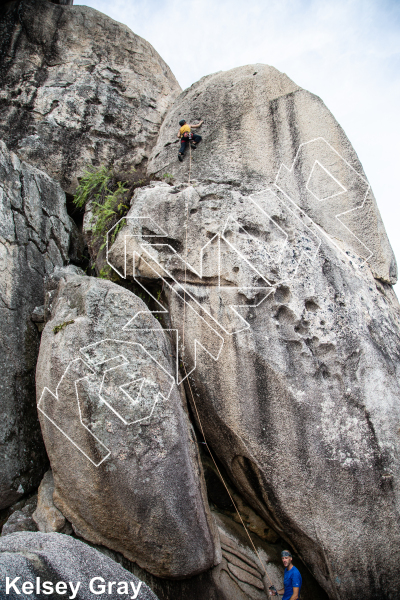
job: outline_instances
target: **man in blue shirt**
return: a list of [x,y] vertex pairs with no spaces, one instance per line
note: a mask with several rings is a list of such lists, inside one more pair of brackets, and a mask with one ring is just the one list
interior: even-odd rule
[[271,595],[283,595],[282,600],[299,600],[302,581],[301,575],[299,571],[292,563],[292,556],[290,552],[285,550],[281,552],[282,561],[285,568],[284,575],[284,588],[277,591],[270,591]]

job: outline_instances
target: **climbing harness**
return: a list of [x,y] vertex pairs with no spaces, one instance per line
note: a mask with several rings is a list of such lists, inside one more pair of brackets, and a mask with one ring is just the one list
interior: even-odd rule
[[[183,367],[185,374],[196,415],[199,426],[204,442],[202,442],[206,447],[222,482],[234,507],[237,514],[253,549],[258,558],[264,573],[263,581],[265,592],[267,593],[267,579],[270,585],[269,589],[273,591],[277,589],[273,585],[262,560],[255,546],[248,530],[245,525],[241,515],[224,479],[208,444],[198,410],[190,382],[189,376],[187,374],[186,368],[184,360],[182,360]],[[183,324],[182,341],[183,359],[185,355],[185,329],[186,307],[187,262],[188,252],[188,217],[189,213],[188,198],[186,197],[185,202],[186,206],[185,229],[185,246],[186,250],[184,276],[184,293],[183,298],[184,302],[183,313]],[[189,149],[189,164],[188,187],[191,187],[192,152],[191,147]]]

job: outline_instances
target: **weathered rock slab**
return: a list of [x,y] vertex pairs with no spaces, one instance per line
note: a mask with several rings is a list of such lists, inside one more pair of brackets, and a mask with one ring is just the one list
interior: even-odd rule
[[209,510],[200,469],[197,447],[176,381],[176,365],[169,337],[139,298],[129,291],[109,281],[58,272],[58,288],[51,304],[51,317],[43,332],[36,374],[38,407],[42,430],[54,477],[54,504],[71,523],[77,534],[94,543],[101,544],[119,552],[152,573],[164,577],[185,577],[204,571],[220,560],[219,542]]
[[63,266],[69,260],[68,253],[71,233],[74,226],[65,209],[65,195],[59,184],[43,172],[21,161],[0,141],[0,307],[2,318],[0,341],[0,399],[3,417],[0,426],[1,465],[0,476],[0,508],[5,508],[38,486],[48,463],[40,431],[35,402],[35,369],[39,346],[39,334],[31,315],[36,306],[44,305],[44,278],[58,266]]
[[[76,591],[75,600],[91,600],[101,593],[110,597],[126,600],[134,598],[141,600],[157,600],[157,596],[151,591],[149,587],[118,564],[91,547],[69,536],[56,533],[29,533],[25,532],[8,535],[0,539],[0,594],[6,594],[6,577],[15,582],[18,593],[13,589],[6,595],[12,599],[25,597],[41,600],[45,594],[53,593],[53,597],[72,597],[73,593],[70,583]],[[33,584],[31,588],[26,588],[27,594],[22,592],[22,586],[25,581]],[[109,593],[109,582],[116,582]],[[65,586],[56,588],[58,582],[64,582]],[[37,592],[37,577],[41,586]],[[50,582],[45,588],[43,582]]]
[[6,4],[0,11],[1,52],[0,135],[19,156],[44,170],[60,182],[65,190],[72,193],[77,185],[77,177],[81,176],[87,165],[117,165],[122,168],[145,163],[167,108],[180,91],[180,87],[169,68],[149,43],[133,33],[125,26],[87,6],[59,6],[43,0],[26,0]]

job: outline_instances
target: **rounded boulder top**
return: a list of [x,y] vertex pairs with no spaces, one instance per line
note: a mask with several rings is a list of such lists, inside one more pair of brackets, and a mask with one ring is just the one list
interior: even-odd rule
[[[177,182],[188,182],[189,165],[191,170],[191,181],[232,186],[247,194],[257,193],[270,188],[280,193],[318,228],[328,235],[343,252],[368,263],[375,277],[391,284],[397,281],[397,267],[372,190],[355,151],[342,128],[320,98],[295,84],[287,75],[268,65],[253,64],[206,76],[181,93],[169,110],[163,122],[157,143],[150,157],[148,169],[153,174],[171,173]],[[204,119],[204,124],[197,131],[203,137],[191,160],[177,161],[177,124],[182,117],[192,124]]]
[[19,532],[2,537],[0,541],[0,597],[18,598],[17,597],[39,599],[43,597],[73,597],[77,600],[88,600],[100,595],[121,599],[136,598],[143,600],[159,600],[147,585],[112,559],[84,543],[67,535],[55,533]]
[[4,33],[3,52],[0,58],[0,71],[2,78],[2,104],[0,135],[11,150],[18,152],[19,157],[40,168],[59,181],[66,192],[73,193],[87,165],[113,165],[122,169],[144,164],[155,141],[163,118],[171,103],[180,92],[180,87],[169,67],[149,43],[126,27],[91,7],[54,4],[45,0],[27,0],[22,3],[9,2],[0,9],[0,29]]

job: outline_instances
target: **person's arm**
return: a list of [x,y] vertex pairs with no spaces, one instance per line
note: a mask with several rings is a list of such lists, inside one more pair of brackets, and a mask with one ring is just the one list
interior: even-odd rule
[[201,123],[195,124],[197,125],[190,124],[190,126],[192,129],[197,128],[198,128],[202,125],[204,121],[203,120],[199,122]]
[[299,587],[293,587],[293,593],[290,599],[291,600],[298,600],[299,594]]
[[272,594],[272,592],[269,593],[272,595],[283,595],[284,593],[284,588],[281,589],[276,591],[278,592],[276,594]]
[[177,138],[180,138],[180,130],[177,135]]

